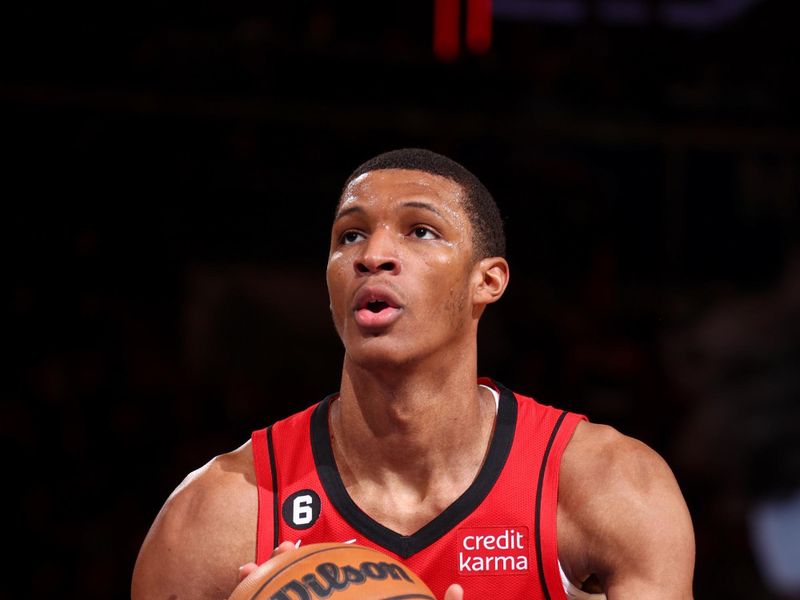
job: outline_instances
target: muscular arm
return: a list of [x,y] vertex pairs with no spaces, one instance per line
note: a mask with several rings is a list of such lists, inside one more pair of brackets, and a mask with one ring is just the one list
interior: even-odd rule
[[220,600],[226,598],[237,584],[239,566],[254,560],[257,510],[257,497],[250,456],[250,445],[246,444],[235,452],[215,458],[204,467],[189,475],[168,499],[156,518],[141,548],[134,571],[132,585],[132,600]]
[[636,598],[643,600],[685,600],[691,598],[694,563],[694,538],[690,516],[674,476],[662,458],[647,446],[608,427],[583,423],[579,426],[562,459],[559,493],[558,525],[559,555],[568,575],[576,583],[596,574],[609,600]]

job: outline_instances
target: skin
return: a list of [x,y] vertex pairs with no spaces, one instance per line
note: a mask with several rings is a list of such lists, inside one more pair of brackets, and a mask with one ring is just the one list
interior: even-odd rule
[[[477,384],[477,325],[484,309],[503,295],[510,273],[503,257],[475,259],[470,222],[462,207],[462,189],[449,179],[418,171],[394,169],[369,172],[353,181],[344,192],[332,229],[327,278],[333,320],[345,348],[339,399],[332,404],[330,419],[334,455],[349,495],[363,511],[387,527],[402,534],[412,534],[438,515],[468,488],[481,467],[492,435],[495,415],[494,399]],[[650,448],[605,426],[580,423],[562,458],[557,519],[559,561],[572,582],[595,581],[610,599],[691,599],[695,544],[690,518],[676,481],[665,462]],[[250,444],[215,459],[189,476],[168,499],[146,537],[134,570],[132,599],[223,599],[254,567],[257,500]],[[357,299],[366,287],[390,292],[399,311],[389,324],[367,327],[357,319]],[[464,592],[456,584],[449,589],[444,600],[461,600]],[[278,552],[291,551],[291,543],[278,548]]]

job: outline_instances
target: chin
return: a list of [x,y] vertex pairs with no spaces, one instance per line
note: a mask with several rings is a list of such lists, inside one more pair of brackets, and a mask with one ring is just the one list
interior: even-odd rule
[[412,364],[419,359],[419,348],[415,348],[416,352],[411,351],[384,335],[378,335],[363,338],[353,343],[346,344],[346,358],[353,364],[367,370],[379,370],[383,368],[391,368],[395,369]]

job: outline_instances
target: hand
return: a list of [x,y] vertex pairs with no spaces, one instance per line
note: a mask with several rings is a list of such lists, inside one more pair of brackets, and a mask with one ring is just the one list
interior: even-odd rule
[[[443,600],[463,600],[464,595],[462,587],[458,584],[452,584],[447,590]],[[239,567],[239,577],[240,583],[258,567],[253,561]],[[278,555],[295,549],[295,545],[291,542],[283,542],[274,551],[270,558],[271,559]]]
[[[259,566],[253,562],[249,562],[239,567],[239,581],[240,583],[255,570]],[[294,543],[286,541],[281,543],[273,552],[270,558],[270,560],[275,557],[288,551],[294,550],[296,548]]]

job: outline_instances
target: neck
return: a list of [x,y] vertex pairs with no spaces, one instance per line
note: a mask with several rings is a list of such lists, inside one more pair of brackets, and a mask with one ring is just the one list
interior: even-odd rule
[[362,482],[370,480],[379,485],[400,485],[414,488],[421,494],[427,494],[431,485],[445,483],[465,489],[474,478],[483,462],[494,426],[495,404],[491,394],[477,385],[476,353],[472,352],[471,359],[441,368],[413,369],[388,377],[364,369],[345,358],[339,401],[333,403],[331,414],[331,429],[336,460],[345,481]]

